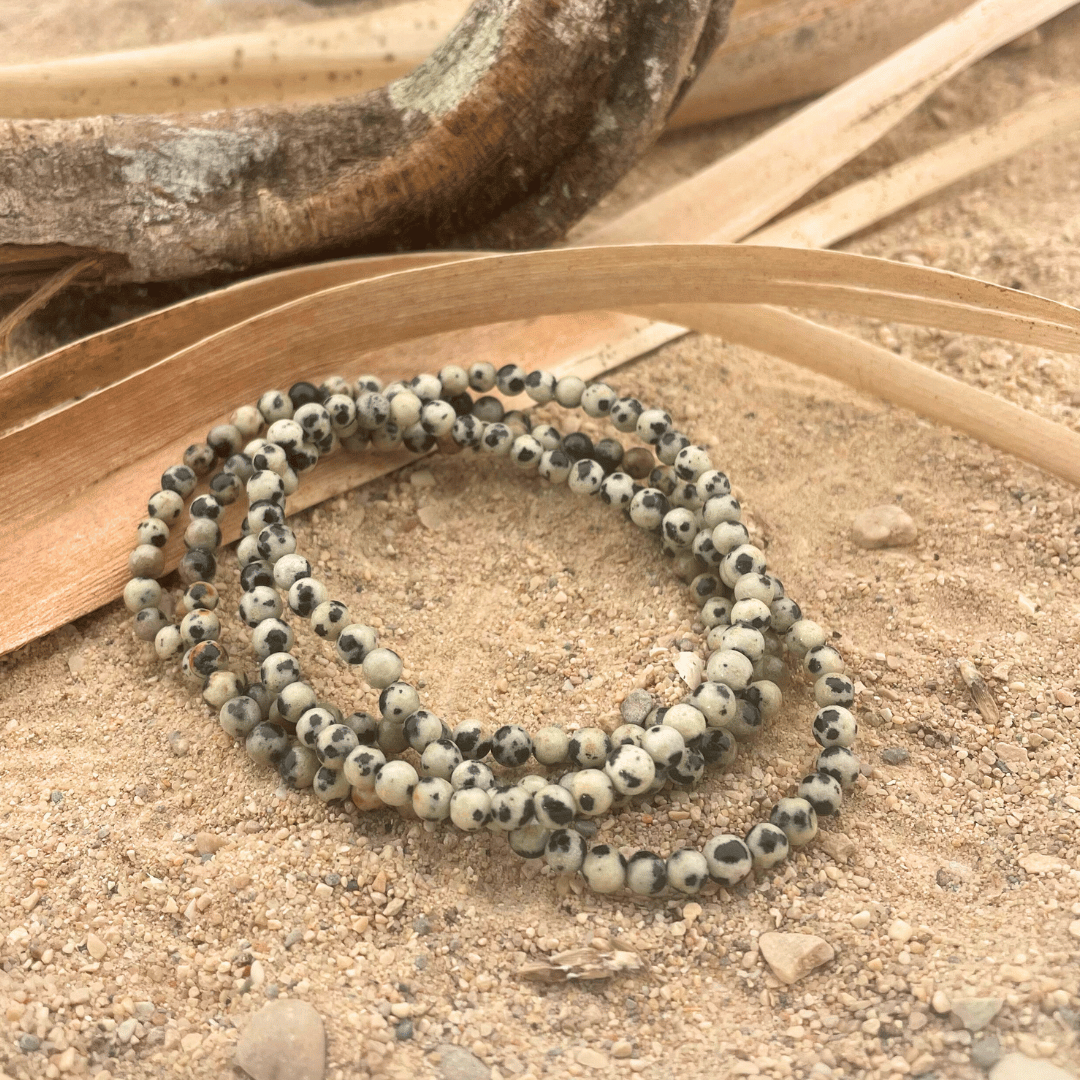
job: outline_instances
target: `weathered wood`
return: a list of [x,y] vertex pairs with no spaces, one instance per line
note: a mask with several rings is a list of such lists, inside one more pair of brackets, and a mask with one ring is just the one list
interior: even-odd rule
[[731,0],[671,0],[660,11],[652,0],[477,0],[453,33],[415,72],[379,90],[346,100],[297,108],[270,107],[169,117],[122,116],[60,121],[8,121],[0,125],[0,245],[7,245],[7,271],[27,274],[19,256],[34,260],[40,245],[68,245],[110,258],[102,263],[107,280],[163,281],[309,261],[350,253],[452,246],[514,248],[541,245],[560,235],[617,181],[656,137],[674,103],[723,34]]

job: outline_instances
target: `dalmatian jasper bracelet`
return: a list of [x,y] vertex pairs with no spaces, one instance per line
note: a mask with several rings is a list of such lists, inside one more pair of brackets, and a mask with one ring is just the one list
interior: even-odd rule
[[[854,686],[820,626],[804,618],[749,537],[726,475],[714,469],[706,451],[673,428],[669,414],[616,394],[607,384],[478,362],[386,385],[368,375],[350,384],[340,377],[263,394],[256,405],[242,406],[164,473],[138,530],[124,599],[139,639],[152,643],[162,661],[180,660],[181,671],[218,713],[220,724],[258,763],[277,767],[283,782],[329,801],[349,798],[360,811],[392,806],[408,817],[506,833],[512,851],[525,858],[543,858],[557,873],[578,874],[598,893],[695,893],[710,879],[731,887],[753,870],[770,868],[816,836],[818,816],[833,815],[856,780]],[[342,449],[355,454],[367,447],[505,456],[517,467],[623,510],[633,523],[657,536],[689,584],[707,634],[706,677],[683,702],[658,708],[642,690],[627,696],[617,730],[542,728],[531,735],[514,723],[486,735],[478,721],[465,719],[453,728],[424,708],[416,688],[400,680],[403,661],[316,578],[285,521],[285,501],[322,456]],[[813,735],[821,748],[814,771],[744,836],[715,835],[700,852],[686,847],[665,857],[644,849],[627,857],[607,844],[588,846],[586,822],[668,785],[696,785],[708,765],[731,766],[740,741],[780,714],[781,650],[816,678]],[[244,494],[249,504],[237,552],[244,591],[237,608],[260,664],[258,676],[246,679],[230,670],[220,635],[215,577],[222,510]],[[379,718],[321,701],[302,677],[286,606],[379,691]],[[626,450],[617,439],[593,440],[531,420],[487,392],[497,388],[507,398],[526,393],[535,403],[580,408],[646,444]],[[206,491],[190,499],[179,577],[186,586],[176,625],[161,609],[164,544],[200,481],[218,464]],[[532,757],[549,771],[500,780],[484,758],[506,770],[520,770]]]

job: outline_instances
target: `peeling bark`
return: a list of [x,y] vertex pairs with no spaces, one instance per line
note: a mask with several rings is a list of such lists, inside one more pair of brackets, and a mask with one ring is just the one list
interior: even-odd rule
[[347,254],[454,246],[529,248],[556,240],[620,178],[660,132],[666,117],[724,31],[731,0],[478,0],[442,46],[418,70],[380,90],[342,101],[296,108],[266,107],[179,116],[119,116],[60,121],[0,121],[0,284],[21,278],[30,286],[66,261],[98,255],[98,281],[164,281],[221,273],[237,274]]

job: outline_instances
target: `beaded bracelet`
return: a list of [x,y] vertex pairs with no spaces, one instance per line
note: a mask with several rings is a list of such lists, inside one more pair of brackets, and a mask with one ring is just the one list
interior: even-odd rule
[[[853,684],[843,676],[843,660],[766,570],[763,553],[751,545],[726,476],[713,470],[706,451],[673,429],[669,415],[618,395],[609,387],[508,365],[474,364],[468,371],[456,366],[385,387],[374,377],[297,384],[286,394],[270,390],[185,452],[183,464],[167,469],[138,529],[139,544],[128,563],[134,577],[123,594],[139,638],[152,641],[163,660],[182,654],[181,670],[219,710],[220,725],[295,787],[311,786],[326,801],[347,797],[361,810],[392,804],[430,822],[447,819],[460,828],[506,831],[512,850],[525,857],[542,857],[559,873],[581,872],[594,891],[696,892],[709,877],[731,886],[751,871],[774,865],[817,832],[817,815],[833,814],[860,771],[854,753]],[[504,725],[486,740],[477,721],[465,721],[453,730],[422,707],[415,689],[400,681],[401,658],[379,646],[373,628],[347,623],[349,610],[316,581],[284,521],[285,499],[323,455],[342,446],[355,453],[368,444],[381,448],[402,445],[419,454],[435,447],[500,455],[582,495],[598,494],[644,529],[661,534],[663,550],[701,571],[690,584],[709,635],[707,677],[684,702],[631,717],[609,737],[601,728],[568,733],[552,726],[530,736],[518,725]],[[733,733],[743,739],[780,710],[780,689],[769,679],[780,659],[767,651],[778,632],[816,681],[813,735],[823,747],[814,772],[743,838],[726,834],[711,839],[703,853],[684,848],[666,858],[641,850],[629,859],[605,844],[589,848],[574,819],[594,817],[674,781],[688,786],[701,779],[706,763],[730,764],[734,757]],[[346,717],[302,682],[276,586],[288,592],[289,607],[335,644],[342,661],[362,665],[368,684],[380,690],[381,724],[365,712]],[[226,669],[213,585],[222,509],[240,496],[242,484],[250,502],[240,546],[243,621],[251,627],[262,681],[249,684]],[[468,395],[497,388],[508,397],[525,391],[535,402],[577,407],[652,445],[662,465],[652,469],[652,451],[606,439],[595,445],[581,432],[563,436],[552,425],[532,425],[524,412],[505,413],[499,398]],[[163,546],[189,495],[218,458],[225,462],[205,493],[192,499],[180,575],[187,585],[182,623],[173,626],[158,607]],[[550,767],[569,759],[578,767],[553,783],[536,773],[502,786],[481,759],[490,751],[498,764],[514,769],[532,757]],[[404,759],[387,760],[409,746],[420,755],[420,774]]]

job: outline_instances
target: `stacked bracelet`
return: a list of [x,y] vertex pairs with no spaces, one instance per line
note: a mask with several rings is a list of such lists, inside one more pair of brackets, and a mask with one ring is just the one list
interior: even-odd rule
[[[817,835],[817,818],[835,813],[860,772],[855,754],[854,686],[820,626],[804,618],[749,537],[726,475],[714,469],[707,452],[675,429],[669,415],[597,383],[481,363],[387,385],[370,376],[350,384],[340,377],[263,394],[255,406],[243,406],[165,472],[138,530],[123,600],[135,616],[135,633],[165,661],[179,659],[181,671],[218,713],[220,724],[259,763],[275,766],[290,787],[312,789],[324,802],[348,798],[362,811],[391,806],[427,821],[448,821],[460,829],[503,831],[518,856],[544,859],[557,873],[579,873],[596,892],[695,893],[710,878],[730,887],[754,869],[769,868]],[[403,661],[316,578],[285,521],[285,502],[321,457],[340,449],[357,454],[367,447],[498,455],[578,494],[598,496],[658,539],[690,583],[706,633],[706,677],[684,701],[664,709],[638,692],[622,704],[624,724],[609,734],[597,727],[570,732],[552,726],[530,733],[510,723],[486,735],[478,721],[465,720],[452,727],[424,708],[417,689],[400,680]],[[699,850],[624,855],[607,844],[589,846],[581,823],[666,786],[698,784],[707,765],[730,766],[738,744],[780,713],[781,651],[816,679],[812,734],[821,747],[814,771],[743,837],[722,833]],[[230,670],[220,634],[215,577],[223,508],[246,495],[248,507],[237,551],[244,591],[237,607],[260,665],[258,676],[246,679]],[[287,612],[304,620],[379,692],[379,717],[322,702],[302,677]],[[578,407],[646,444],[626,450],[617,439],[592,440],[505,410],[495,390],[508,397],[526,393],[536,403]],[[160,608],[164,545],[192,495],[179,575],[186,588],[177,625]],[[520,770],[531,758],[550,771],[509,780],[484,763],[489,754],[501,770]],[[217,463],[206,492],[193,494]]]

